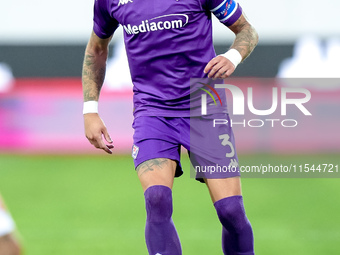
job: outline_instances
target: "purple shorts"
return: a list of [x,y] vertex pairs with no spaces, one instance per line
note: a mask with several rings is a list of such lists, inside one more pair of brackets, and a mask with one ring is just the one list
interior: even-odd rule
[[172,117],[142,116],[135,119],[133,125],[134,130],[132,156],[136,167],[145,161],[156,158],[166,158],[171,159],[177,162],[176,177],[181,176],[183,173],[180,161],[181,146],[187,149],[191,163],[191,176],[202,182],[204,178],[211,179],[216,179],[233,177],[241,175],[240,174],[235,146],[234,136],[230,124],[229,115],[224,113],[194,117]]

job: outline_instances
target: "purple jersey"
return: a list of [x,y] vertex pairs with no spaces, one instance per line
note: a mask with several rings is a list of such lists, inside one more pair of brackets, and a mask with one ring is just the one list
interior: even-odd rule
[[190,116],[190,78],[203,78],[208,76],[203,71],[208,62],[216,56],[212,41],[212,29],[211,12],[222,22],[229,27],[242,15],[242,9],[235,0],[168,0],[164,1],[154,0],[96,0],[94,10],[94,31],[97,36],[104,39],[112,35],[119,24],[123,27],[127,55],[133,83],[134,99],[134,116],[150,116],[181,117]]

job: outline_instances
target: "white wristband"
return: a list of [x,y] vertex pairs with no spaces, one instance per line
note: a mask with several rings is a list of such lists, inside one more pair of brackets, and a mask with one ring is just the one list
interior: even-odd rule
[[86,101],[88,102],[84,102],[83,107],[83,114],[92,113],[98,113],[98,102],[96,101]]
[[235,69],[242,60],[242,57],[240,53],[235,49],[231,49],[226,52],[227,53],[221,54],[221,55],[225,57],[232,62],[235,67]]

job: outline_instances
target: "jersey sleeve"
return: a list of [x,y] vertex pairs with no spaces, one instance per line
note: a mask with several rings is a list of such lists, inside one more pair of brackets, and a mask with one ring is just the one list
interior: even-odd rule
[[95,0],[94,9],[94,16],[93,20],[94,22],[93,29],[96,35],[100,38],[105,39],[111,36],[117,28],[119,25],[118,21],[112,17],[111,16],[109,12],[107,7],[108,5],[108,1],[106,0]]
[[220,22],[226,25],[226,26],[230,26],[236,22],[242,14],[242,9],[240,5],[238,4],[236,0],[205,0],[205,4],[206,8],[218,18]]

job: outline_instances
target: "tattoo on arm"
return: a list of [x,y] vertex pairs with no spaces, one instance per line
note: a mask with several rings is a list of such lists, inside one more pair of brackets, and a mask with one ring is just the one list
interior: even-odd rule
[[148,160],[140,164],[136,169],[137,173],[141,175],[147,172],[157,170],[155,169],[160,169],[164,168],[169,165],[170,161],[169,163],[170,160],[165,158],[158,158],[154,159]]
[[106,62],[108,54],[108,46],[112,36],[107,39],[101,39],[92,32],[91,37],[86,49],[85,54],[83,65],[82,76],[83,91],[84,101],[89,101],[93,100],[98,101],[101,88],[103,84],[105,76],[106,68]]
[[98,64],[97,65],[95,56],[87,52],[85,55],[84,59],[82,75],[83,91],[84,101],[88,101],[93,100],[98,101],[101,88],[105,77],[105,73],[106,69],[102,64]]
[[256,46],[258,42],[258,35],[255,29],[250,25],[244,17],[243,19],[239,19],[233,26],[232,24],[232,29],[235,33],[236,35],[234,42],[231,47],[239,51],[242,56],[243,60],[247,58]]

